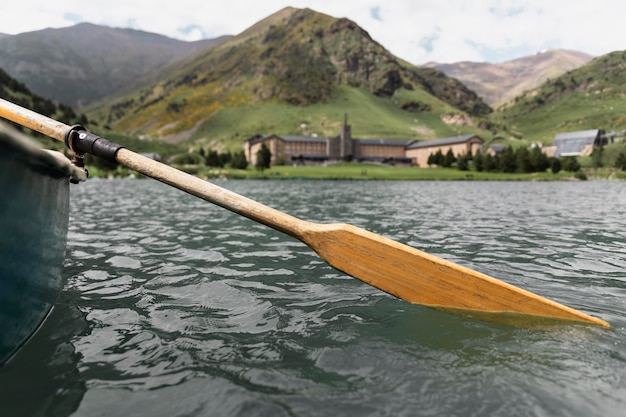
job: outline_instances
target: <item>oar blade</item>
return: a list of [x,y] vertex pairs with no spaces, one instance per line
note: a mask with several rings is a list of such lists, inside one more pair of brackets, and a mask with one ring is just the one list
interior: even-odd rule
[[299,237],[332,266],[375,287],[406,301],[458,313],[463,311],[469,315],[495,319],[500,316],[506,322],[523,321],[523,317],[546,318],[582,322],[611,327],[606,322],[473,270],[461,266],[384,237],[347,224],[313,224]]

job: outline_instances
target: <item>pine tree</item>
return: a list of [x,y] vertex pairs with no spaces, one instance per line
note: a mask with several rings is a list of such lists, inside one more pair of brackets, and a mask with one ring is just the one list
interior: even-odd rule
[[517,166],[516,161],[515,154],[511,146],[507,146],[502,152],[500,160],[500,168],[502,172],[508,173],[512,173],[517,171]]
[[246,169],[248,165],[248,162],[245,155],[244,151],[239,151],[234,154],[231,159],[230,164],[231,168],[236,169]]
[[450,148],[444,157],[442,165],[444,167],[450,167],[456,162],[456,158],[453,153],[451,149]]
[[209,150],[209,151],[206,157],[206,165],[212,167],[223,167],[222,161],[221,160],[218,154],[215,150]]
[[264,142],[261,147],[257,153],[257,157],[256,168],[257,170],[262,171],[265,169],[269,169],[271,165],[271,156],[272,156],[271,152]]
[[491,154],[487,153],[484,157],[483,159],[483,163],[484,169],[486,172],[491,172],[496,171],[498,167],[497,165],[498,165],[497,161]]
[[434,161],[435,165],[442,166],[444,162],[444,156],[440,148],[439,150],[435,153]]
[[467,153],[463,155],[459,156],[457,160],[457,168],[462,171],[468,171],[469,169],[469,159]]
[[542,151],[540,147],[535,147],[530,150],[529,156],[530,162],[534,172],[544,172],[551,166],[548,156]]
[[477,172],[482,172],[484,168],[484,161],[482,153],[479,149],[474,156],[473,159],[474,165]]

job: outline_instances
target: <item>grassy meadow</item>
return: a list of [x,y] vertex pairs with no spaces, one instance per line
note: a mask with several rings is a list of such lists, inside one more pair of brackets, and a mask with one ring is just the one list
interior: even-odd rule
[[[244,141],[255,134],[278,134],[283,135],[331,137],[339,135],[346,115],[354,138],[369,138],[418,140],[427,140],[475,133],[484,138],[491,138],[491,133],[474,127],[448,125],[442,121],[441,116],[448,113],[459,113],[453,107],[419,89],[409,90],[401,88],[390,98],[378,97],[360,88],[339,87],[334,91],[328,100],[306,106],[295,106],[275,101],[257,103],[252,100],[240,100],[236,105],[226,106],[217,106],[214,111],[205,113],[190,138],[181,142],[175,142],[175,147],[185,146],[194,150],[204,147],[223,152],[228,151],[232,152],[241,150]],[[408,103],[418,103],[428,107],[431,111],[403,111],[399,109]],[[160,103],[151,107],[153,113],[149,117],[156,118],[159,112],[168,112],[159,107]],[[141,123],[136,117],[132,122]],[[129,130],[134,130],[137,126],[132,126]]]
[[[331,180],[365,180],[430,181],[543,181],[572,180],[576,179],[575,173],[563,171],[556,174],[549,172],[524,174],[516,173],[462,171],[455,168],[423,168],[403,166],[391,166],[367,163],[339,163],[326,166],[276,166],[260,171],[251,166],[244,170],[238,170],[227,168],[214,168],[195,166],[181,166],[177,168],[203,178],[257,179],[274,180],[322,179]],[[588,178],[620,178],[620,174],[612,169],[597,170],[591,169],[584,169]]]

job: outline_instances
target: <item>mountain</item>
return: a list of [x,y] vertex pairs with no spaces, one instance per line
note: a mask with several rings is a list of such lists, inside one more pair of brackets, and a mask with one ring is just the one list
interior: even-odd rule
[[580,67],[590,61],[593,57],[584,53],[565,50],[548,50],[543,52],[498,64],[467,62],[461,62],[450,64],[428,63],[426,67],[439,69],[449,76],[458,79],[473,90],[489,104],[496,107],[509,101],[529,90],[534,89],[549,79],[555,78],[566,72]]
[[[0,98],[7,100],[19,105],[33,110],[46,116],[51,117],[70,125],[79,123],[86,124],[87,120],[85,116],[76,114],[74,110],[69,106],[60,103],[56,103],[51,100],[32,93],[26,86],[13,78],[0,68]],[[32,133],[44,144],[55,149],[59,149],[64,146],[44,136]],[[13,124],[20,130],[27,130],[19,125]],[[51,145],[51,141],[57,146]],[[2,122],[7,122],[3,118]]]
[[624,131],[626,127],[626,67],[626,51],[617,51],[594,59],[585,65],[546,82],[540,86],[525,93],[493,115],[498,122],[507,125],[529,140],[546,143],[550,143],[556,133],[591,129],[604,129],[608,131]]
[[285,8],[217,46],[175,63],[153,77],[154,81],[128,94],[107,100],[90,109],[90,116],[117,130],[178,141],[190,138],[207,142],[229,142],[240,149],[242,140],[257,133],[337,135],[345,113],[349,114],[357,134],[382,137],[422,138],[450,136],[476,128],[474,119],[486,116],[492,110],[476,94],[458,81],[435,69],[417,67],[399,60],[371,38],[367,32],[348,19],[339,19],[307,9]]
[[81,107],[98,100],[110,94],[133,86],[143,77],[176,61],[223,42],[229,37],[193,42],[185,42],[150,33],[129,29],[117,29],[85,23],[70,27],[59,29],[47,29],[15,35],[0,36],[0,68],[29,87],[35,93],[75,107]]

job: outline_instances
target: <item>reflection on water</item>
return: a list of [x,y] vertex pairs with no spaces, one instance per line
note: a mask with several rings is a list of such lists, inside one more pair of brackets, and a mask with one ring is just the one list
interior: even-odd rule
[[[354,224],[530,290],[609,321],[613,330],[565,325],[538,330],[508,327],[469,319],[405,303],[334,270],[296,240],[153,181],[91,180],[74,188],[65,289],[59,301],[62,307],[44,327],[54,337],[41,337],[41,346],[53,352],[27,351],[0,373],[0,389],[8,385],[33,357],[39,358],[35,370],[53,372],[55,363],[71,356],[71,367],[49,379],[47,390],[36,384],[33,372],[26,378],[31,398],[40,398],[42,415],[233,416],[342,416],[483,415],[619,416],[626,404],[626,254],[626,182],[541,183],[300,181],[229,181],[220,185],[306,220]],[[15,415],[35,415],[10,397],[1,403]],[[78,320],[83,326],[68,326]]]

